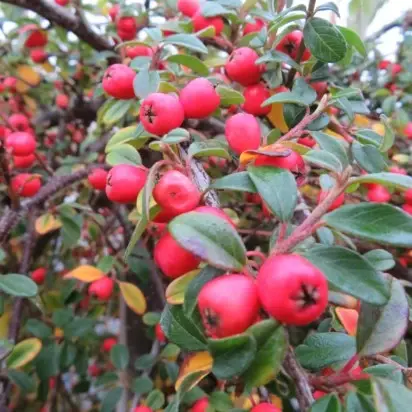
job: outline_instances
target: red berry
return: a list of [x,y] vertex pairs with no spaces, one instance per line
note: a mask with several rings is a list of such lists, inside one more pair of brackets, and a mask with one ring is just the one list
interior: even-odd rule
[[120,5],[118,4],[114,4],[108,11],[109,15],[112,21],[116,21],[115,20],[120,10]]
[[390,172],[392,173],[404,175],[407,175],[407,171],[403,168],[396,166],[391,166],[389,169]]
[[383,60],[378,63],[378,68],[381,70],[386,70],[391,64],[392,63],[388,60]]
[[105,276],[91,283],[88,289],[88,294],[91,296],[96,296],[97,299],[101,301],[105,301],[109,300],[112,295],[114,287],[114,281],[110,278]]
[[131,16],[126,16],[118,19],[116,25],[117,33],[123,42],[124,41],[132,40],[136,37],[138,26],[137,28],[137,23],[135,18]]
[[26,130],[30,128],[30,121],[25,115],[18,113],[11,115],[8,120],[8,122],[12,129],[16,130],[17,131],[28,131]]
[[110,352],[112,347],[117,344],[117,338],[113,337],[108,337],[110,338],[105,338],[101,346],[101,350],[104,352]]
[[165,134],[172,130],[181,126],[184,120],[184,109],[178,98],[173,95],[161,93],[153,93],[146,97],[143,101],[140,108],[140,120],[147,132],[160,136]]
[[[301,42],[303,39],[303,33],[298,30],[293,31],[293,32],[286,34],[276,46],[276,50],[284,53],[288,55],[293,59],[296,59],[298,50]],[[303,62],[309,59],[311,55],[309,51],[306,48],[301,60]]]
[[111,200],[118,203],[134,203],[136,200],[139,193],[145,184],[147,176],[147,170],[143,167],[139,167],[131,165],[121,164],[113,167],[107,175],[106,186],[106,195]]
[[153,191],[153,196],[158,205],[166,212],[168,212],[175,216],[191,211],[199,204],[201,195],[197,187],[187,176],[176,170],[169,170],[160,179]]
[[395,64],[392,64],[391,68],[391,72],[392,76],[395,76],[401,72],[402,72],[403,69],[401,65],[397,63],[393,63]]
[[16,90],[17,79],[15,77],[9,76],[4,80],[4,86],[8,89],[13,92]]
[[93,377],[96,377],[100,375],[102,371],[101,372],[101,368],[98,365],[94,364],[90,364],[88,368],[88,374]]
[[261,141],[261,133],[259,123],[255,117],[250,114],[243,113],[239,113],[227,119],[225,126],[225,136],[231,149],[238,155],[247,150],[254,150],[259,148]]
[[406,203],[412,205],[412,189],[409,189],[405,191],[404,198]]
[[214,27],[215,31],[215,36],[219,36],[221,33],[224,27],[224,23],[222,18],[217,16],[213,17],[207,18],[202,15],[200,11],[199,11],[194,14],[192,18],[192,22],[194,29],[196,32],[204,29],[210,26]]
[[156,339],[161,343],[166,343],[167,340],[165,335],[162,329],[160,324],[158,322],[155,327],[155,331]]
[[297,141],[297,143],[308,147],[311,148],[315,146],[316,145],[316,141],[312,138],[312,136],[308,134],[303,134]]
[[23,156],[13,156],[13,163],[15,168],[27,168],[31,166],[33,166],[32,165],[36,159],[36,158],[34,154],[29,154],[31,155]]
[[407,213],[411,215],[412,215],[412,205],[407,203],[403,205],[402,204],[402,209]]
[[47,269],[43,267],[41,267],[36,269],[31,273],[31,277],[33,281],[37,284],[43,284],[47,273]]
[[208,206],[200,206],[193,210],[194,212],[211,214],[217,217],[221,218],[225,220],[231,225],[236,228],[236,226],[232,219],[222,210],[216,207]]
[[154,259],[157,265],[164,274],[166,276],[173,279],[181,276],[197,268],[201,260],[190,252],[186,250],[177,243],[171,235],[170,233],[165,233],[160,239],[155,246],[154,251]]
[[316,91],[318,100],[322,100],[320,99],[326,94],[328,90],[328,86],[327,82],[323,81],[317,81],[319,82],[314,82],[310,83],[310,86]]
[[200,7],[199,0],[178,0],[177,3],[177,9],[184,15],[188,17],[192,17],[199,11]]
[[63,109],[67,109],[69,107],[70,99],[67,95],[63,94],[59,94],[56,98],[56,104],[59,108]]
[[133,85],[133,81],[136,75],[133,69],[123,64],[114,64],[109,67],[106,71],[104,75],[102,85],[105,92],[111,96],[117,99],[131,99],[135,97]]
[[253,407],[250,412],[282,412],[282,409],[275,406],[275,405],[268,403],[261,403],[258,405]]
[[198,307],[202,318],[202,322],[207,335],[212,338],[223,338],[244,332],[248,327],[252,325],[258,314],[259,308],[259,303],[256,285],[254,279],[240,274],[229,274],[214,279],[208,282],[201,290],[198,297]]
[[175,215],[169,211],[167,210],[160,210],[160,212],[154,217],[152,221],[156,223],[167,223],[175,217]]
[[[331,211],[332,211],[338,208],[344,203],[345,199],[345,194],[343,193],[339,195],[328,209],[326,210]],[[325,199],[329,192],[321,190],[318,197],[318,203],[320,203]]]
[[243,110],[248,113],[256,116],[260,116],[267,115],[271,110],[271,106],[261,107],[263,102],[270,97],[270,90],[260,83],[258,84],[249,86],[244,89],[243,95],[245,100],[242,106]]
[[108,173],[106,170],[99,168],[95,169],[93,169],[93,171],[89,174],[88,179],[89,182],[94,189],[99,190],[105,190],[106,186],[106,182]]
[[152,48],[147,46],[141,45],[139,45],[135,46],[127,47],[126,52],[127,57],[132,58],[132,59],[139,56],[146,56],[151,57],[153,56],[153,52]]
[[22,27],[19,32],[25,36],[27,32],[27,36],[24,44],[26,48],[35,48],[44,47],[47,43],[48,39],[47,32],[38,27],[36,24],[29,24]]
[[30,55],[31,58],[34,63],[41,63],[45,62],[48,58],[48,54],[42,49],[38,48],[40,49],[35,49],[31,50]]
[[35,195],[39,190],[41,186],[41,181],[37,174],[35,175],[27,173],[22,173],[17,175],[11,179],[11,187],[14,193],[22,197],[31,197]]
[[209,405],[209,401],[207,397],[205,397],[196,401],[192,406],[190,410],[190,412],[207,412],[207,409]]
[[255,84],[259,82],[261,75],[264,69],[264,65],[258,65],[255,63],[259,56],[254,50],[248,47],[240,47],[242,48],[235,49],[229,57],[225,65],[225,69],[226,73],[231,80],[239,83],[244,86],[247,86]]
[[260,32],[262,28],[266,25],[264,21],[263,20],[258,18],[254,18],[255,22],[253,23],[246,23],[243,29],[243,35],[246,35],[251,33]]
[[56,4],[57,4],[61,6],[66,6],[69,2],[69,0],[55,0]]
[[313,392],[313,397],[316,401],[317,400],[325,396],[326,394],[327,396],[327,393],[322,391],[316,390],[317,391]]
[[146,406],[137,406],[134,410],[134,412],[152,412],[154,411],[150,408]]
[[260,300],[263,307],[270,316],[283,323],[300,326],[308,324],[315,320],[323,313],[326,308],[328,300],[328,286],[327,281],[323,273],[302,256],[293,254],[289,255],[274,255],[268,258],[261,268],[257,278],[257,286]]
[[406,137],[410,140],[412,140],[412,122],[408,122],[406,126],[405,127],[403,132]]
[[185,117],[198,119],[208,117],[219,107],[220,101],[220,97],[212,83],[208,80],[204,78],[198,78],[191,81],[181,90],[179,98],[184,110]]
[[379,203],[385,203],[389,202],[391,198],[391,194],[388,189],[384,186],[377,184],[375,184],[368,190],[367,197],[370,202]]

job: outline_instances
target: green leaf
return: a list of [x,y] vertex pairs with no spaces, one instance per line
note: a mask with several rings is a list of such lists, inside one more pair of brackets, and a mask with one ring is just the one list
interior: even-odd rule
[[189,68],[195,72],[202,76],[208,76],[209,70],[207,66],[198,58],[194,56],[182,54],[176,54],[170,56],[166,59],[167,61],[179,64]]
[[33,318],[30,318],[26,323],[25,328],[28,332],[37,337],[41,339],[45,339],[51,336],[53,332],[51,328],[47,325],[41,321]]
[[382,271],[386,271],[392,269],[396,264],[392,254],[385,250],[381,249],[377,249],[367,252],[362,256],[367,259],[375,268],[377,270]]
[[341,406],[339,399],[336,394],[328,394],[324,396],[317,400],[311,405],[310,412],[341,412],[342,409]]
[[348,166],[349,162],[347,154],[345,149],[341,143],[337,139],[332,136],[322,132],[314,131],[310,133],[322,149],[332,154],[337,157],[344,168]]
[[132,384],[131,388],[134,393],[140,395],[150,392],[153,388],[153,386],[154,386],[152,381],[149,377],[145,376],[141,376],[141,377],[135,379]]
[[351,179],[350,183],[361,183],[359,184],[368,183],[377,183],[391,188],[398,189],[408,189],[412,188],[412,177],[395,173],[383,172],[381,173],[376,173],[364,175],[359,176]]
[[344,37],[336,26],[325,20],[320,18],[315,17],[308,20],[307,21],[304,27],[304,39],[306,47],[308,48],[313,56],[319,60],[327,63],[338,62],[344,58],[347,50],[347,44]]
[[106,161],[109,165],[113,166],[121,164],[137,165],[141,165],[142,161],[141,157],[138,151],[132,146],[128,144],[118,144],[112,148],[106,157]]
[[345,411],[350,412],[376,412],[368,398],[361,393],[351,391],[346,394],[345,401]]
[[205,141],[197,141],[192,143],[188,149],[188,153],[190,157],[204,157],[215,156],[223,158],[230,160],[231,157],[228,151],[228,147],[227,143],[216,139],[212,139]]
[[174,306],[166,305],[162,313],[161,319],[160,321],[161,327],[168,339],[180,347],[184,350],[194,351],[205,350],[206,348],[206,340],[202,333],[193,322],[192,320],[186,317],[181,306]]
[[386,283],[383,278],[367,260],[357,253],[351,250],[338,246],[317,246],[305,252],[304,256],[322,271],[332,285],[342,292],[347,293],[371,304],[382,305],[388,301],[389,297],[389,293]]
[[115,409],[118,403],[119,402],[123,392],[123,388],[119,387],[116,387],[107,392],[101,404],[100,412],[113,412]]
[[397,345],[405,334],[408,325],[409,313],[409,308],[407,298],[403,287],[399,281],[391,277],[390,284],[390,298],[386,305],[382,307],[373,306],[369,304],[362,303],[359,317],[357,333],[357,349],[360,354],[366,356],[389,351]]
[[293,59],[288,55],[284,53],[280,52],[276,50],[272,50],[257,59],[255,63],[257,64],[274,63],[285,63],[294,68],[299,72],[301,72],[301,68],[299,64],[298,65],[294,59]]
[[327,214],[323,218],[329,226],[349,235],[374,242],[396,246],[410,248],[412,247],[412,217],[404,212],[400,209],[388,204],[380,204],[363,203],[355,205],[345,205],[334,211]]
[[383,140],[382,136],[372,130],[366,129],[360,129],[356,131],[355,135],[356,139],[360,141],[360,143],[365,144],[370,144],[378,148],[382,145]]
[[388,118],[384,115],[381,115],[380,118],[381,120],[384,124],[385,131],[382,143],[380,149],[381,152],[385,152],[389,150],[393,145],[395,141],[395,134],[391,126],[390,126]]
[[354,31],[348,28],[340,26],[337,26],[340,31],[348,44],[349,45],[353,47],[358,51],[361,56],[365,57],[367,56],[367,52],[364,44],[362,40],[358,34]]
[[211,266],[205,266],[199,273],[190,283],[185,293],[185,297],[183,306],[184,312],[189,318],[193,313],[196,307],[198,295],[201,289],[206,283],[215,278],[223,274],[223,271],[215,268]]
[[7,294],[12,296],[25,297],[31,297],[36,296],[38,292],[38,288],[35,282],[30,278],[24,275],[18,274],[8,274],[0,276],[0,289]]
[[128,365],[130,359],[129,352],[126,346],[121,344],[115,344],[111,349],[110,354],[110,358],[113,365],[118,369],[126,369]]
[[201,214],[197,212],[191,212],[179,216],[173,219],[169,224],[169,230],[174,239],[184,248],[199,257],[213,266],[224,269],[240,271],[246,263],[246,250],[241,238],[231,224],[219,217],[207,214]]
[[78,337],[82,337],[92,332],[95,325],[95,320],[90,318],[83,318],[78,317],[63,327],[65,337],[69,338]]
[[222,339],[210,339],[208,342],[209,350],[213,358],[213,367],[212,371],[217,378],[224,380],[232,378],[239,375],[246,370],[253,360],[256,352],[256,342],[252,335],[240,334]]
[[158,89],[160,82],[160,74],[156,71],[149,70],[149,68],[142,68],[139,72],[135,77],[133,82],[133,86],[135,94],[138,98],[143,99],[147,97],[150,94],[158,91]]
[[201,12],[202,16],[210,18],[211,17],[220,16],[233,13],[233,12],[227,9],[217,2],[216,1],[212,1],[210,2],[206,2],[202,4],[201,5]]
[[339,17],[340,17],[339,10],[338,6],[333,2],[328,2],[318,6],[315,10],[315,13],[322,11],[332,11]]
[[249,175],[261,196],[271,211],[278,217],[280,221],[285,222],[292,218],[297,202],[297,187],[295,179],[291,172],[285,169],[270,167],[259,167],[249,166],[248,171]]
[[403,383],[403,375],[401,370],[397,366],[388,364],[381,364],[368,367],[363,370],[366,373],[374,376],[380,378],[388,379],[398,383]]
[[7,375],[12,382],[16,385],[25,393],[27,393],[34,392],[36,385],[34,380],[31,376],[26,373],[22,371],[11,369],[7,370]]
[[152,391],[151,391],[146,398],[146,405],[150,408],[154,410],[156,410],[162,408],[165,402],[165,398],[164,394],[160,390],[156,389]]
[[243,377],[247,390],[252,390],[252,388],[267,384],[272,378],[276,376],[280,369],[286,353],[288,343],[284,327],[278,325],[272,320],[267,320],[254,325],[247,331],[253,335],[257,341],[257,351],[252,363],[243,375]]
[[248,172],[238,172],[240,173],[235,173],[227,175],[217,179],[210,185],[210,189],[217,190],[229,190],[247,192],[253,193],[257,193],[257,190],[253,182],[250,177]]
[[374,145],[368,145],[370,144],[362,145],[355,141],[352,144],[352,154],[354,158],[361,168],[365,170],[370,173],[376,173],[380,172],[385,169],[387,166],[386,162],[381,153]]
[[412,391],[406,388],[403,384],[399,384],[387,379],[375,378],[372,381],[372,387],[374,404],[376,409],[375,410],[387,412],[404,412],[408,411],[412,403]]
[[163,42],[165,44],[172,44],[177,46],[181,46],[193,51],[196,52],[207,54],[208,50],[206,46],[194,35],[188,34],[176,34],[167,37]]
[[319,333],[311,335],[305,339],[304,343],[296,348],[296,353],[298,360],[302,365],[304,367],[311,370],[319,370],[336,364],[341,365],[355,355],[356,351],[356,347],[355,338],[346,334],[337,332],[330,332],[326,333]]
[[221,391],[214,391],[209,398],[209,402],[214,411],[219,412],[227,412],[232,410],[231,408],[233,407],[233,403],[228,393]]
[[59,348],[55,342],[46,346],[44,346],[35,360],[35,366],[37,374],[41,380],[45,380],[53,376],[56,376],[59,372]]
[[110,125],[115,123],[125,116],[126,114],[132,106],[134,100],[115,100],[105,112],[104,112],[102,120],[106,125]]
[[106,146],[105,151],[106,153],[111,151],[114,146],[127,143],[131,143],[135,141],[139,138],[144,142],[150,137],[145,132],[143,127],[140,123],[136,126],[130,126],[123,128],[118,131],[111,137]]
[[220,103],[222,106],[226,106],[243,104],[245,99],[244,100],[244,96],[241,93],[226,86],[220,85],[219,84],[216,88],[216,92],[219,94],[220,98]]
[[306,161],[314,164],[319,167],[332,171],[340,173],[342,170],[342,165],[339,159],[334,155],[324,150],[311,150],[303,156]]
[[59,355],[60,366],[61,370],[65,370],[73,365],[77,355],[77,348],[73,343],[66,341],[64,341],[60,348],[60,357]]

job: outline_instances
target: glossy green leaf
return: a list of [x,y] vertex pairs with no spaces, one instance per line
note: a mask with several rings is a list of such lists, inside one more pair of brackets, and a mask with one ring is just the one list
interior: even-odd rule
[[195,52],[203,53],[207,54],[208,50],[206,46],[194,35],[190,34],[176,34],[167,37],[163,42],[165,44],[172,44],[178,46],[185,47],[185,48]]
[[315,13],[322,11],[333,11],[339,18],[340,16],[339,9],[337,5],[333,2],[327,2],[325,3],[320,5],[315,9]]
[[379,173],[375,173],[363,175],[351,179],[351,183],[377,183],[391,188],[400,189],[408,189],[412,188],[412,177],[395,173],[383,172]]
[[163,393],[163,392],[158,389],[155,389],[149,393],[146,398],[145,402],[148,407],[154,410],[156,410],[162,408],[165,402],[165,397]]
[[138,139],[143,141],[143,142],[147,140],[149,136],[145,132],[143,127],[139,122],[139,126],[129,126],[121,129],[116,132],[110,139],[106,146],[105,151],[106,153],[111,151],[112,148],[117,145],[129,143],[129,144],[133,143]]
[[257,193],[256,187],[250,177],[248,172],[238,172],[240,173],[235,173],[227,175],[217,179],[210,185],[210,189],[217,190],[229,190],[246,192],[253,193]]
[[238,105],[244,103],[244,97],[241,93],[226,86],[220,85],[216,86],[216,91],[219,95],[221,100],[220,103],[223,106]]
[[133,82],[133,86],[135,94],[138,98],[143,99],[147,97],[150,94],[158,91],[160,80],[160,76],[157,71],[149,70],[149,68],[142,68],[139,72],[135,77]]
[[365,368],[364,367],[364,372],[375,377],[387,379],[391,380],[398,383],[403,383],[403,374],[401,370],[397,366],[389,364],[379,364]]
[[342,165],[338,158],[334,155],[324,150],[311,150],[303,156],[306,161],[315,165],[322,168],[339,173],[343,171]]
[[242,240],[232,225],[225,220],[219,217],[207,214],[201,214],[197,212],[191,212],[179,216],[173,219],[169,224],[169,230],[174,239],[183,247],[213,266],[228,270],[235,270],[240,271],[246,263],[246,250]]
[[332,154],[338,158],[343,167],[347,167],[349,163],[348,157],[345,149],[341,143],[334,137],[325,133],[317,131],[314,131],[310,133],[322,149]]
[[380,152],[385,152],[389,150],[393,145],[395,141],[395,134],[390,124],[388,119],[385,115],[381,115],[380,118],[384,125],[385,131],[382,143],[380,147]]
[[11,369],[10,368],[7,372],[8,377],[15,385],[19,387],[19,389],[23,391],[23,393],[27,393],[34,392],[36,388],[36,385],[34,380],[33,377],[22,371]]
[[36,284],[32,279],[27,276],[19,274],[8,274],[0,276],[0,289],[7,294],[12,296],[25,297],[31,297],[36,296],[38,292],[38,288]]
[[366,48],[362,40],[358,34],[354,31],[346,27],[338,26],[338,28],[344,37],[348,45],[354,47],[361,56],[366,57],[367,53]]
[[141,157],[138,151],[132,146],[128,144],[119,144],[111,148],[110,152],[106,155],[106,161],[109,165],[113,166],[122,164],[137,165],[141,165],[142,161]]
[[376,410],[387,412],[405,412],[410,409],[412,402],[412,391],[407,388],[403,384],[399,384],[387,379],[377,378],[373,378],[372,383],[373,399]]
[[128,365],[130,358],[129,352],[126,346],[121,344],[115,344],[111,349],[110,354],[110,358],[113,365],[118,369],[126,369]]
[[145,376],[143,376],[136,378],[133,382],[131,388],[134,393],[140,395],[150,392],[153,388],[154,385],[152,381],[149,377]]
[[213,139],[205,141],[197,141],[192,143],[189,148],[188,151],[189,156],[194,157],[204,157],[215,156],[223,158],[230,160],[231,157],[228,151],[228,147],[227,143],[216,139]]
[[209,73],[209,69],[201,60],[194,56],[182,54],[176,54],[168,57],[167,60],[168,61],[182,65],[189,68],[195,72],[202,76],[207,76]]
[[117,100],[112,103],[108,109],[104,112],[102,120],[106,125],[110,125],[115,123],[124,117],[129,110],[132,106],[134,100]]
[[372,130],[368,129],[360,129],[355,132],[355,137],[360,143],[365,144],[370,144],[375,146],[378,148],[380,147],[383,141],[383,137],[377,133]]
[[376,412],[372,404],[367,397],[360,393],[351,391],[346,394],[345,399],[345,412]]
[[387,165],[385,160],[380,151],[373,145],[368,144],[362,145],[355,141],[352,144],[352,154],[354,158],[361,168],[365,170],[370,173],[376,173],[381,172],[386,169]]
[[115,411],[117,405],[120,400],[121,397],[123,392],[123,388],[119,387],[116,387],[107,392],[102,401],[100,411],[103,412],[111,412]]
[[376,270],[385,271],[389,270],[395,266],[395,261],[393,255],[389,252],[385,250],[381,249],[376,249],[367,252],[362,256],[365,258],[374,266]]
[[308,85],[303,79],[299,78],[295,82],[291,92],[285,92],[277,93],[273,95],[262,103],[262,107],[270,105],[274,103],[292,103],[305,106],[311,105],[316,99],[316,93],[313,88]]
[[342,408],[339,399],[336,394],[329,393],[319,399],[315,401],[315,403],[311,405],[310,412],[341,412]]

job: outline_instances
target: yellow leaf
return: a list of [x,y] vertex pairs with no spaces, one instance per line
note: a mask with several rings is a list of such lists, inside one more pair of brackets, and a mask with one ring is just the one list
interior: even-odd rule
[[189,272],[182,276],[172,281],[168,286],[165,293],[167,302],[173,305],[183,304],[184,300],[184,295],[187,289],[189,284],[192,280],[199,272],[199,270],[195,270]]
[[335,137],[339,139],[343,139],[344,141],[344,137],[341,135],[337,133],[330,129],[326,129],[325,132],[327,134],[333,137]]
[[143,293],[138,287],[131,283],[118,281],[119,287],[126,304],[132,310],[137,314],[141,315],[145,312],[147,307],[146,300]]
[[16,84],[16,88],[19,93],[24,93],[31,89],[30,88],[38,85],[41,81],[41,77],[39,73],[34,70],[31,66],[27,65],[19,65],[16,70],[18,79]]
[[351,336],[356,336],[359,314],[357,310],[353,309],[349,309],[342,307],[336,307],[335,311],[338,318],[348,334]]
[[54,67],[48,62],[46,62],[41,65],[41,66],[46,72],[50,73],[54,71]]
[[66,279],[70,278],[69,279],[73,278],[87,283],[93,282],[105,276],[104,272],[92,266],[86,265],[81,265],[68,273],[63,277]]
[[355,114],[354,119],[354,125],[360,128],[367,127],[369,126],[370,121],[366,116],[358,114]]
[[378,122],[374,123],[373,122],[372,129],[374,131],[381,136],[384,136],[385,134],[385,127],[382,123]]
[[[209,352],[203,351],[188,356],[182,364],[180,369],[178,378],[176,382],[175,387],[176,391],[179,389],[183,382],[187,378],[188,378],[193,374],[194,378],[191,383],[189,388],[185,390],[189,390],[193,387],[202,379],[212,371],[213,360]],[[205,373],[198,373],[203,372]]]
[[306,154],[307,152],[311,150],[310,148],[304,145],[299,144],[295,142],[289,141],[284,141],[286,142],[282,142],[282,146],[283,146],[292,150],[302,155]]
[[36,219],[35,226],[36,232],[41,235],[43,235],[50,232],[60,228],[62,225],[61,221],[55,218],[52,214],[48,213],[45,214]]
[[0,340],[4,340],[7,339],[9,326],[11,316],[11,312],[8,310],[3,313],[3,314],[0,318]]
[[30,338],[25,340],[18,343],[13,349],[11,353],[6,360],[7,367],[16,369],[20,368],[24,366],[30,362],[37,356],[40,351],[42,347],[42,342],[37,338]]
[[[284,118],[283,109],[283,104],[279,103],[276,103],[271,105],[271,110],[267,116],[272,125],[279,129],[282,133],[286,133],[289,129],[289,128]],[[273,92],[271,92],[271,95],[276,94]]]

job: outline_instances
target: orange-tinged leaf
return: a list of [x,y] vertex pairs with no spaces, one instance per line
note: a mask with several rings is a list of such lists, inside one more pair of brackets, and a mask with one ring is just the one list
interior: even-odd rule
[[178,390],[183,382],[189,375],[198,373],[199,372],[205,372],[200,374],[192,381],[191,387],[193,387],[202,379],[211,372],[213,364],[213,360],[210,354],[206,351],[202,351],[188,356],[182,364],[180,369],[178,378],[176,382],[175,387],[176,391]]
[[168,286],[165,293],[167,302],[173,305],[183,304],[184,300],[184,295],[187,289],[189,284],[192,280],[199,272],[199,270],[195,270],[189,272],[182,276],[172,281]]
[[16,68],[17,79],[16,88],[19,93],[24,93],[31,89],[30,88],[38,85],[41,81],[41,77],[39,73],[34,70],[31,66],[27,65],[21,65]]
[[54,71],[54,67],[48,62],[46,62],[41,65],[41,66],[46,72],[50,73]]
[[87,283],[93,282],[105,276],[104,272],[99,269],[89,265],[81,265],[68,273],[64,275],[64,279],[76,279],[81,281]]
[[385,127],[382,123],[378,122],[372,124],[372,130],[376,132],[378,134],[383,137],[385,134]]
[[[283,104],[279,103],[276,103],[271,105],[271,110],[267,116],[267,117],[272,125],[277,128],[283,133],[285,133],[289,130],[288,126],[285,121],[283,111]],[[271,93],[272,96],[275,93]]]
[[0,340],[4,340],[7,339],[9,326],[11,316],[11,312],[9,307],[3,314],[4,315],[0,316]]
[[341,135],[337,133],[330,129],[326,129],[325,132],[327,134],[333,137],[335,137],[339,139],[344,140],[344,137]]
[[35,226],[36,232],[41,235],[43,235],[55,230],[61,228],[62,224],[60,220],[56,219],[52,214],[48,213],[45,214],[36,219]]
[[339,320],[345,329],[347,333],[351,336],[355,336],[357,331],[357,327],[359,315],[358,311],[354,309],[349,309],[341,307],[336,307],[335,311]]
[[122,295],[128,307],[136,313],[140,315],[145,313],[147,307],[146,300],[143,293],[138,287],[131,283],[118,281],[119,287]]
[[370,123],[370,122],[369,118],[363,115],[357,114],[355,114],[354,119],[354,125],[360,128],[368,127]]
[[20,368],[24,366],[30,362],[37,356],[40,351],[42,347],[42,343],[40,339],[36,338],[30,338],[25,340],[18,343],[13,349],[11,353],[6,360],[7,367],[16,369]]

